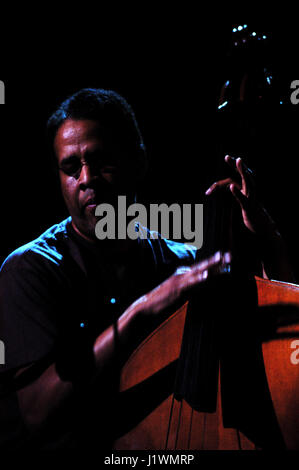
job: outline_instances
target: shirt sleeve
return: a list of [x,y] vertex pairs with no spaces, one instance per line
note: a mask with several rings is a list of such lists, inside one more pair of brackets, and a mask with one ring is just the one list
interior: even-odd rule
[[5,357],[4,364],[0,365],[0,373],[27,365],[43,358],[51,352],[57,335],[57,315],[61,307],[59,283],[53,267],[51,261],[43,259],[40,255],[29,253],[11,256],[2,267],[0,275],[0,338],[4,346]]

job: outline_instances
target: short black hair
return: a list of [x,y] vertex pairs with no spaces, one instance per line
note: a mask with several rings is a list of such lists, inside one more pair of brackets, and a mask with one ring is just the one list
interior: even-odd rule
[[145,146],[143,140],[133,109],[125,99],[115,91],[111,90],[88,88],[84,88],[67,98],[56,110],[50,117],[47,123],[47,138],[50,151],[54,152],[54,140],[57,132],[61,125],[68,119],[78,120],[85,119],[97,121],[101,123],[107,129],[113,131],[126,150],[130,158],[129,164],[134,164],[135,179],[140,180],[144,176],[147,168],[147,158]]

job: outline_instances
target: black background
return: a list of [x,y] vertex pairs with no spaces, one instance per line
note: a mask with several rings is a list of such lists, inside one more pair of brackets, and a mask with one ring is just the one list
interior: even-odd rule
[[[151,166],[140,196],[145,201],[169,201],[204,202],[203,192],[216,178],[217,159],[229,152],[245,157],[257,174],[257,184],[260,196],[277,223],[289,247],[295,272],[299,279],[299,260],[297,212],[299,198],[298,163],[299,106],[290,105],[290,82],[299,78],[296,62],[298,35],[295,28],[287,24],[266,25],[261,22],[247,23],[251,29],[266,32],[271,39],[269,59],[279,84],[279,92],[284,104],[270,109],[264,114],[257,112],[251,123],[255,133],[248,150],[248,140],[240,141],[237,125],[232,124],[223,139],[223,126],[217,108],[220,89],[229,74],[229,64],[227,54],[232,36],[232,27],[239,24],[226,20],[216,22],[213,18],[200,19],[186,8],[183,15],[178,9],[174,15],[157,11],[151,16],[138,10],[130,20],[103,15],[96,17],[94,11],[87,11],[87,19],[73,25],[65,19],[50,25],[47,41],[41,39],[44,18],[39,20],[39,31],[30,36],[29,25],[22,34],[15,31],[6,40],[6,52],[1,61],[0,78],[6,84],[6,105],[0,106],[1,166],[1,239],[0,262],[17,246],[27,242],[67,215],[56,182],[51,173],[45,142],[45,125],[50,114],[62,100],[82,87],[99,87],[113,89],[123,95],[133,107],[145,141]],[[17,42],[10,41],[17,34]],[[241,24],[247,22],[243,16]]]

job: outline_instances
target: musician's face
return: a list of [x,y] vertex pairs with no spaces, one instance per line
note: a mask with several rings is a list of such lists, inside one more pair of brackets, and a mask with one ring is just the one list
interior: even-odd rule
[[58,130],[54,142],[54,147],[58,162],[61,188],[63,197],[72,219],[72,224],[75,230],[84,237],[90,240],[96,240],[95,233],[96,216],[95,211],[97,205],[104,202],[116,205],[118,194],[121,194],[121,167],[120,162],[122,157],[120,148],[105,139],[104,129],[99,122],[88,120],[77,120],[67,119]]

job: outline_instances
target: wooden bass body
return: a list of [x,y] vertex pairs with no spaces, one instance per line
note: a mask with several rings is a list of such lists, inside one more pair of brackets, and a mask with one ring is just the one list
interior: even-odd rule
[[[173,388],[176,366],[180,351],[187,307],[186,303],[155,330],[132,354],[122,370],[120,385],[120,394],[129,398],[123,430],[114,444],[114,448],[119,450],[148,449],[153,450],[174,449],[185,450],[189,449],[198,450],[255,450],[255,445],[237,429],[223,428],[220,394],[220,380],[218,390],[217,409],[215,413],[204,413],[193,410],[184,400],[178,401],[173,398]],[[277,420],[287,449],[299,449],[299,313],[299,286],[292,284],[261,279],[256,277],[258,300],[258,310],[263,317],[263,323],[271,325],[262,342],[262,349],[266,375]]]

